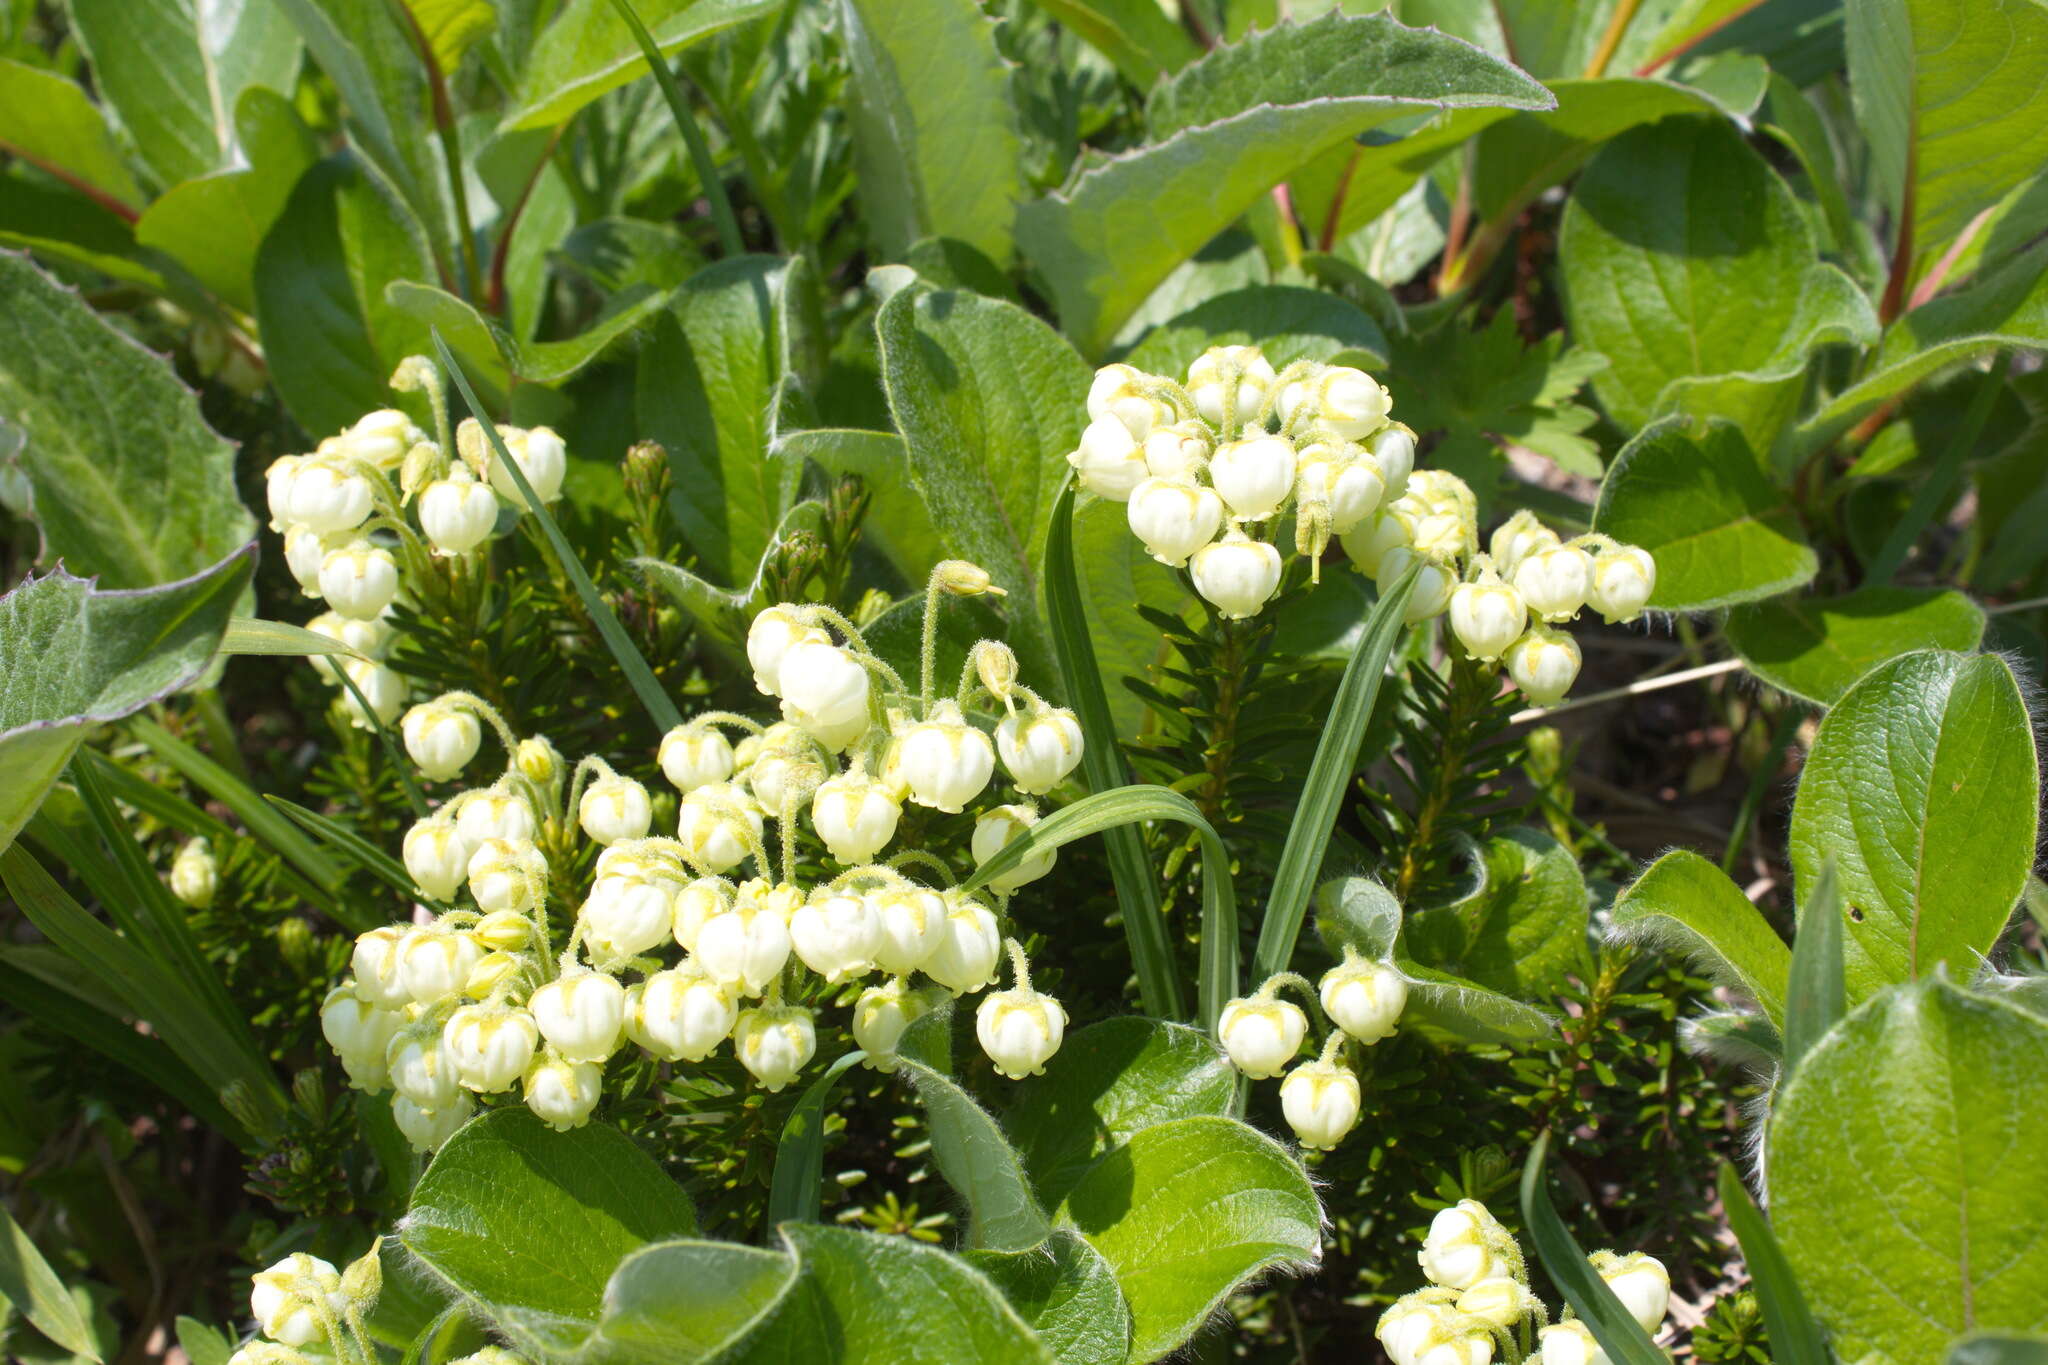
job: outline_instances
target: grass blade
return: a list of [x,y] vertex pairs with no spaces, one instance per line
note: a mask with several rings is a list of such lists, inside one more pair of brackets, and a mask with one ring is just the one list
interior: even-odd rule
[[58,1276],[6,1209],[0,1206],[0,1297],[13,1305],[42,1334],[65,1349],[96,1362],[101,1359],[94,1345],[94,1338],[76,1304]]
[[426,819],[430,809],[413,775],[411,765],[390,728],[371,706],[354,679],[344,669],[336,669],[333,676],[353,698],[357,711],[377,737],[386,756],[396,772],[416,819]]
[[819,1222],[821,1205],[820,1184],[823,1169],[824,1111],[838,1077],[867,1055],[857,1048],[837,1059],[809,1086],[785,1122],[773,1172],[766,1227],[767,1238],[773,1240],[775,1227],[786,1221]]
[[237,617],[230,620],[218,650],[223,655],[304,656],[331,655],[362,659],[363,655],[340,641],[296,625],[257,618]]
[[[1120,751],[1106,693],[1087,628],[1076,579],[1072,543],[1074,489],[1070,479],[1057,498],[1048,532],[1043,578],[1053,646],[1067,695],[1084,735],[1082,771],[1092,792],[1105,793],[1129,783],[1130,775]],[[1139,832],[1121,825],[1104,831],[1105,848],[1144,1012],[1175,1021],[1187,1018],[1174,957],[1160,910],[1160,893]]]
[[1779,1083],[1786,1081],[1808,1050],[1835,1025],[1847,1011],[1845,980],[1841,896],[1832,858],[1824,866],[1799,915],[1788,976],[1783,1058]]
[[1723,1163],[1718,1179],[1720,1197],[1732,1231],[1738,1239],[1766,1326],[1774,1359],[1780,1365],[1831,1365],[1831,1357],[1794,1274],[1766,1220],[1733,1166]]
[[527,507],[537,521],[598,632],[658,730],[664,734],[682,723],[681,713],[665,691],[580,562],[557,522],[536,496],[520,465],[513,459],[451,350],[436,328],[432,335],[439,359],[461,393],[470,412],[475,415],[499,463],[515,483]]
[[1555,1210],[1545,1185],[1549,1132],[1540,1134],[1525,1164],[1521,1185],[1521,1205],[1528,1234],[1543,1265],[1571,1307],[1586,1324],[1613,1365],[1666,1365],[1667,1359],[1588,1262],[1586,1256]]
[[[267,800],[314,837],[321,840],[368,873],[389,885],[409,902],[415,901],[434,906],[440,905],[424,894],[401,863],[365,840],[341,823],[277,796],[268,796]],[[348,925],[358,932],[365,932],[383,922],[373,917],[365,917],[361,926]]]
[[1254,955],[1254,973],[1260,980],[1289,967],[1324,857],[1356,761],[1358,749],[1380,690],[1389,657],[1402,632],[1406,606],[1422,567],[1419,559],[1384,593],[1368,615],[1327,718],[1279,859]]
[[724,255],[739,256],[746,250],[724,183],[718,174],[708,146],[672,70],[628,0],[611,0],[641,49],[686,144],[691,163],[707,201]]

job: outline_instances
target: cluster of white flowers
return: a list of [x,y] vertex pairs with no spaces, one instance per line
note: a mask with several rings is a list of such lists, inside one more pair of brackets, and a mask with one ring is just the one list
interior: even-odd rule
[[[393,638],[385,614],[403,590],[404,567],[427,556],[453,557],[471,554],[525,511],[524,498],[476,419],[465,419],[450,438],[439,371],[423,357],[411,357],[392,376],[394,389],[428,393],[442,432],[436,440],[395,408],[368,413],[342,433],[323,439],[313,453],[281,456],[265,471],[270,530],[282,534],[286,563],[307,597],[324,599],[328,608],[307,626],[361,655],[338,663],[318,656],[312,661],[323,677],[339,685],[345,675],[342,703],[358,725],[370,724],[364,705],[386,724],[397,716],[408,696],[404,679],[383,662]],[[566,469],[566,448],[552,429],[500,426],[497,431],[537,496],[545,503],[558,498]]]
[[1299,360],[1276,372],[1255,345],[1211,348],[1191,365],[1184,383],[1116,363],[1098,370],[1087,399],[1089,422],[1070,460],[1084,489],[1126,505],[1130,528],[1157,561],[1187,570],[1195,590],[1229,620],[1255,616],[1277,593],[1284,569],[1279,543],[1288,509],[1293,510],[1293,545],[1319,576],[1321,554],[1335,536],[1358,571],[1384,584],[1396,580],[1417,558],[1424,562],[1405,614],[1410,625],[1449,611],[1451,631],[1475,659],[1502,663],[1530,700],[1547,705],[1567,692],[1579,669],[1579,648],[1556,627],[1590,605],[1612,622],[1638,617],[1654,588],[1655,564],[1649,553],[1596,534],[1565,541],[1524,509],[1508,519],[1480,552],[1476,500],[1466,483],[1446,471],[1414,470],[1415,433],[1391,418],[1391,395],[1360,369]]
[[[474,1112],[474,1096],[522,1087],[527,1106],[559,1129],[586,1122],[599,1098],[602,1065],[629,1040],[662,1061],[702,1061],[730,1036],[738,1059],[765,1089],[780,1090],[811,1060],[817,1042],[811,1012],[782,1002],[782,988],[800,966],[833,984],[881,974],[856,1002],[851,1030],[873,1066],[890,1070],[901,1032],[940,998],[982,990],[996,981],[1006,945],[996,916],[1010,893],[1051,869],[1052,853],[1035,854],[989,880],[990,899],[912,879],[906,866],[953,878],[944,860],[916,848],[877,862],[894,837],[904,801],[954,813],[981,799],[1000,762],[1019,792],[1038,796],[1057,786],[1080,760],[1077,721],[1016,682],[1016,658],[997,641],[976,646],[955,697],[934,700],[930,672],[938,597],[994,590],[975,566],[950,561],[936,569],[928,597],[924,689],[913,695],[846,620],[822,605],[773,605],[754,620],[747,647],[760,691],[780,698],[785,720],[766,727],[732,713],[705,712],[665,736],[656,761],[679,795],[676,838],[649,837],[654,802],[644,785],[588,757],[570,775],[545,739],[517,739],[493,709],[469,694],[451,693],[411,708],[400,728],[409,755],[429,778],[452,779],[475,757],[487,722],[513,759],[497,783],[456,795],[404,836],[403,864],[426,898],[452,908],[360,935],[348,979],[322,1005],[323,1029],[357,1087],[394,1088],[397,1123],[421,1149],[438,1147]],[[985,995],[976,1014],[980,1040],[999,1070],[1014,1078],[1040,1071],[1061,1043],[1067,1017],[1057,1001],[1031,988],[1022,948],[1008,941],[1015,988]],[[554,951],[545,911],[554,878],[542,847],[569,848],[569,820],[602,849],[565,950]],[[1033,804],[999,803],[976,816],[970,850],[980,865],[1038,821]],[[796,850],[802,812],[842,872],[817,885],[798,881]],[[984,695],[1004,710],[993,740],[965,714]],[[763,836],[776,825],[781,861],[772,865]],[[756,876],[736,881],[726,875],[751,859]],[[659,955],[673,945],[685,953],[674,966]],[[937,988],[910,987],[919,971]]]
[[[1418,1258],[1430,1285],[1396,1300],[1381,1316],[1375,1333],[1394,1365],[1489,1365],[1497,1351],[1507,1360],[1536,1359],[1543,1365],[1605,1365],[1608,1358],[1583,1322],[1569,1316],[1553,1324],[1545,1306],[1529,1289],[1526,1261],[1516,1241],[1479,1201],[1467,1199],[1435,1215]],[[1599,1251],[1588,1261],[1645,1331],[1654,1335],[1662,1326],[1669,1304],[1669,1277],[1662,1263],[1647,1254]],[[1529,1326],[1536,1328],[1537,1349],[1524,1356]]]
[[305,1252],[293,1253],[252,1277],[250,1307],[259,1335],[242,1346],[229,1358],[228,1365],[312,1365],[312,1359],[298,1347],[325,1348],[326,1357],[346,1365],[379,1359],[366,1327],[367,1316],[375,1307],[382,1291],[381,1238],[343,1271],[325,1259]]
[[[1279,1090],[1284,1114],[1304,1147],[1332,1151],[1358,1123],[1363,1097],[1357,1076],[1340,1058],[1348,1043],[1370,1046],[1394,1034],[1407,1000],[1408,982],[1391,963],[1370,960],[1347,946],[1344,960],[1325,974],[1317,988],[1292,973],[1276,974],[1250,996],[1229,1000],[1218,1017],[1217,1035],[1232,1063],[1249,1079],[1266,1079],[1286,1073]],[[1279,997],[1279,990],[1292,985],[1319,1002],[1329,1025],[1326,1043],[1317,1059],[1294,1064],[1308,1032],[1309,1018],[1300,1007]]]

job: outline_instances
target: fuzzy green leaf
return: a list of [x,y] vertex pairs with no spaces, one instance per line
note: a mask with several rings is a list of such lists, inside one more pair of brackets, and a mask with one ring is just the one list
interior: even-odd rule
[[1753,999],[1775,1027],[1783,1027],[1791,951],[1725,873],[1695,853],[1680,849],[1662,856],[1614,900],[1612,927],[1618,935],[1646,939],[1691,957],[1698,968],[1712,979]]
[[80,183],[132,210],[140,205],[144,197],[116,144],[104,116],[78,84],[54,72],[7,59],[0,59],[0,149]]
[[933,1155],[941,1174],[967,1204],[971,1214],[968,1236],[970,1246],[1000,1252],[1025,1252],[1044,1244],[1052,1227],[1027,1178],[1021,1158],[992,1117],[959,1085],[941,1072],[907,1056],[897,1062],[926,1109],[932,1135]]
[[1583,960],[1588,904],[1585,882],[1571,853],[1547,834],[1528,829],[1515,829],[1489,839],[1479,851],[1479,885],[1470,895],[1444,907],[1410,912],[1406,922],[1406,949],[1419,961],[1516,998],[1544,998],[1561,984],[1561,976]]
[[720,1359],[777,1311],[796,1286],[799,1272],[794,1258],[786,1253],[721,1242],[678,1240],[653,1243],[625,1256],[606,1284],[602,1319],[578,1359],[613,1365],[688,1365]]
[[1356,306],[1331,293],[1289,285],[1255,285],[1219,294],[1153,329],[1122,359],[1143,371],[1180,378],[1192,362],[1211,346],[1257,344],[1276,370],[1301,359],[1378,370],[1387,366],[1388,342],[1378,323]]
[[1010,1253],[967,1251],[963,1257],[1001,1290],[1014,1310],[1032,1327],[1060,1365],[1123,1365],[1130,1348],[1131,1315],[1107,1260],[1084,1238],[1070,1229],[1059,1229],[1048,1244],[1050,1255],[1042,1251]]
[[1726,624],[1727,636],[1751,673],[1780,690],[1822,705],[1834,704],[1856,680],[1879,664],[1906,652],[1929,649],[1972,651],[1982,642],[1985,615],[1969,598],[1953,590],[1876,585],[1843,596],[1827,598],[1784,597],[1731,611]]

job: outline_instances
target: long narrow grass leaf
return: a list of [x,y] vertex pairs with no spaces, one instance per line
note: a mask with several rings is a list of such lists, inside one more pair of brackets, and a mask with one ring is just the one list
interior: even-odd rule
[[838,1058],[807,1089],[786,1120],[777,1150],[768,1206],[767,1235],[772,1240],[776,1226],[786,1221],[819,1222],[821,1203],[820,1183],[823,1171],[824,1113],[835,1084],[843,1073],[867,1055],[858,1048]]
[[[312,835],[332,848],[338,856],[348,859],[373,876],[384,882],[409,900],[435,904],[420,888],[401,863],[359,836],[345,825],[277,796],[268,796],[267,800]],[[374,916],[358,916],[362,924],[351,923],[347,926],[361,933],[377,926]]]
[[1613,1365],[1666,1365],[1666,1357],[1589,1263],[1585,1254],[1556,1211],[1546,1187],[1549,1132],[1538,1137],[1526,1161],[1521,1183],[1521,1204],[1527,1232],[1543,1265],[1573,1310],[1586,1324]]
[[1779,1082],[1787,1081],[1803,1057],[1847,1012],[1841,897],[1834,861],[1827,860],[1800,910],[1788,976],[1783,1059]]
[[366,656],[339,640],[302,627],[282,622],[246,617],[237,617],[230,620],[217,652],[224,655],[303,656],[340,656],[361,659]]
[[645,709],[663,734],[682,723],[681,715],[580,562],[560,526],[534,492],[520,465],[512,457],[449,347],[436,328],[433,337],[439,359],[459,389],[470,412],[476,416],[498,462],[515,483],[528,510],[535,517],[592,622]]
[[1830,1354],[1793,1271],[1764,1216],[1733,1166],[1725,1163],[1720,1168],[1718,1183],[1722,1205],[1732,1231],[1738,1239],[1770,1340],[1773,1358],[1780,1365],[1831,1365]]
[[0,1206],[0,1296],[13,1306],[42,1334],[65,1349],[95,1362],[101,1359],[85,1319],[59,1277],[6,1209]]
[[741,255],[746,249],[724,183],[717,170],[707,142],[670,66],[628,0],[611,0],[614,7],[630,29],[684,139],[689,156],[710,211],[723,253],[729,257]]
[[355,680],[344,670],[336,669],[334,675],[354,701],[358,713],[377,737],[389,763],[393,766],[416,819],[425,819],[429,813],[429,807],[412,773],[411,765],[387,723],[373,708]]

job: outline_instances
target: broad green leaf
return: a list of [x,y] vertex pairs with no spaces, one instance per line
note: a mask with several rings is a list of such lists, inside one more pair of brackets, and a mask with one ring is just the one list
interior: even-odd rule
[[2039,1135],[2048,1124],[2048,1092],[2038,1082],[2048,1065],[2048,1023],[2004,1003],[1976,998],[1937,976],[1884,992],[1848,1018],[1814,1048],[1774,1102],[1765,1144],[1773,1226],[1817,1315],[1832,1332],[1839,1357],[1903,1362],[1939,1359],[1954,1336],[1973,1329],[2048,1329],[2048,1261],[2039,1253],[2048,1219],[2048,1186],[2040,1180]]
[[1239,1121],[1221,1117],[1191,1117],[1149,1127],[1108,1152],[1065,1197],[1059,1217],[1086,1237],[1112,1268],[1132,1314],[1132,1362],[1154,1361],[1182,1347],[1241,1283],[1273,1269],[1306,1269],[1319,1259],[1321,1210],[1301,1165],[1282,1146]]
[[[1667,391],[1675,382],[1736,374],[1759,386],[1792,382],[1813,348],[1828,341],[1874,341],[1875,317],[1863,294],[1835,268],[1818,263],[1810,228],[1791,191],[1726,119],[1705,117],[1669,120],[1629,132],[1609,143],[1587,168],[1570,198],[1560,235],[1559,255],[1574,340],[1609,357],[1610,367],[1594,380],[1595,390],[1616,421],[1632,431],[1666,411],[1691,407]],[[1768,449],[1772,432],[1751,430],[1752,442]]]
[[402,0],[424,39],[438,69],[451,81],[466,52],[479,41],[489,36],[497,25],[497,15],[493,0]]
[[993,1118],[949,1076],[906,1056],[897,1063],[927,1111],[935,1160],[941,1174],[970,1208],[969,1246],[1000,1252],[1024,1252],[1043,1245],[1052,1228],[1028,1180],[1021,1159]]
[[1872,167],[1893,224],[1903,223],[1918,276],[1977,215],[1999,203],[2015,185],[2039,172],[2048,152],[2048,10],[2034,0],[1870,0],[1845,7],[1850,84],[1859,128],[1868,140]]
[[509,395],[516,381],[553,386],[576,376],[632,331],[652,321],[667,305],[669,296],[644,284],[613,295],[601,316],[582,335],[557,341],[523,342],[497,320],[486,316],[470,303],[434,285],[395,279],[384,290],[389,305],[425,326],[437,329],[472,368],[488,396]]
[[1257,344],[1277,370],[1299,359],[1379,370],[1387,365],[1387,341],[1378,324],[1360,309],[1332,293],[1289,285],[1256,285],[1220,294],[1150,331],[1123,359],[1144,372],[1183,378],[1190,364],[1211,346]]
[[1525,1044],[1549,1038],[1557,1025],[1553,1016],[1543,1010],[1480,985],[1403,958],[1396,958],[1394,965],[1409,983],[1409,995],[1403,1019],[1466,1041],[1481,1044]]
[[510,355],[514,342],[471,303],[436,286],[411,280],[393,280],[384,287],[385,302],[394,310],[410,317],[417,325],[438,333],[461,359],[492,410],[502,410],[508,401],[512,382]]
[[1003,1115],[1005,1127],[1023,1156],[1034,1186],[1049,1203],[1058,1203],[1103,1152],[1160,1123],[1198,1116],[1228,1114],[1236,1081],[1232,1067],[1214,1043],[1198,1029],[1129,1015],[1108,1019],[1071,1033],[1044,1075],[1028,1078],[1016,1086],[1016,1098]]
[[[628,26],[608,1],[586,2],[564,6],[557,19],[539,34],[522,74],[519,93],[503,125],[506,130],[555,127],[604,93],[648,74],[648,65]],[[665,58],[732,27],[781,11],[784,0],[634,0],[633,8]]]
[[2048,1334],[2028,1334],[1985,1332],[1969,1334],[1955,1341],[1945,1358],[1946,1365],[2048,1365]]
[[713,639],[736,649],[742,648],[754,613],[766,605],[772,582],[769,571],[781,560],[788,542],[797,537],[822,535],[826,513],[822,503],[807,499],[792,506],[775,531],[750,577],[737,590],[724,589],[679,566],[648,558],[637,558],[628,562],[652,586],[693,617]]
[[776,443],[777,458],[813,461],[833,477],[858,476],[870,497],[869,510],[861,525],[862,541],[874,545],[911,586],[926,581],[931,567],[946,556],[943,544],[920,495],[909,479],[905,443],[897,433],[854,429],[825,429],[784,433]]
[[951,555],[978,563],[1007,591],[1012,643],[1029,674],[1051,676],[1053,655],[1039,606],[1040,570],[1053,503],[1066,473],[1064,457],[1079,443],[1090,371],[1073,349],[1048,327],[1017,306],[970,294],[915,287],[900,291],[883,306],[876,319],[884,384],[907,449],[910,475]]
[[1847,1012],[1843,954],[1843,919],[1840,886],[1831,861],[1824,865],[1814,885],[1805,891],[1787,981],[1780,1084],[1796,1073],[1797,1066],[1812,1048]]
[[1649,551],[1656,558],[1657,578],[1650,605],[1665,610],[1698,611],[1768,598],[1800,586],[1815,575],[1819,563],[1783,493],[1769,482],[1739,428],[1723,422],[1710,423],[1702,437],[1691,435],[1682,419],[1670,418],[1646,427],[1619,452],[1604,479],[1594,517],[1594,529]]
[[1007,65],[995,47],[995,22],[972,0],[839,0],[839,27],[850,79],[847,108],[862,202],[882,260],[896,260],[921,237],[947,237],[968,243],[1000,265],[1010,257],[1016,205],[1025,193],[1022,141],[1017,131]]
[[[115,112],[159,184],[165,188],[242,165],[245,148],[235,122],[242,93],[256,87],[288,95],[295,85],[301,52],[298,34],[274,0],[70,0],[69,11],[75,32],[90,61],[95,89]],[[280,201],[290,185],[271,190]]]
[[1097,666],[1110,689],[1109,708],[1116,735],[1134,738],[1144,726],[1145,703],[1121,683],[1126,677],[1158,682],[1160,668],[1168,662],[1158,629],[1136,611],[1141,604],[1179,617],[1191,599],[1181,577],[1154,559],[1129,529],[1126,504],[1090,497],[1073,514],[1074,561],[1085,566],[1085,577],[1076,585]]
[[342,430],[366,412],[391,405],[390,375],[403,358],[432,350],[425,326],[387,301],[386,284],[395,280],[435,278],[429,252],[351,157],[338,157],[317,164],[300,179],[258,253],[254,276],[255,303],[272,382],[298,424],[315,438]]
[[100,1361],[90,1330],[77,1305],[51,1266],[4,1207],[0,1207],[0,1305],[10,1305],[40,1332],[64,1348],[93,1361]]
[[575,272],[610,294],[645,283],[663,291],[675,288],[704,266],[703,255],[676,225],[615,216],[583,224],[549,247],[552,262]]
[[1090,353],[1099,352],[1125,319],[1168,274],[1238,218],[1272,187],[1326,151],[1394,118],[1427,109],[1498,105],[1531,110],[1552,107],[1549,93],[1511,67],[1474,47],[1432,31],[1406,29],[1385,15],[1353,17],[1333,13],[1309,24],[1280,26],[1216,50],[1154,89],[1147,102],[1148,144],[1088,168],[1066,189],[1022,206],[1018,218],[1018,242],[1049,282],[1065,329]]
[[618,1265],[605,1288],[603,1314],[596,1332],[579,1358],[614,1365],[686,1365],[720,1358],[777,1309],[797,1284],[798,1270],[794,1258],[783,1252],[710,1241],[680,1240],[654,1243],[628,1254]]
[[143,195],[113,139],[103,115],[78,84],[54,72],[0,58],[0,148],[97,195],[103,204],[130,217],[143,201]]
[[136,244],[130,222],[107,206],[50,180],[14,174],[0,176],[0,247],[31,251],[41,259],[69,262],[202,310],[205,305],[203,291],[182,277],[175,264]]
[[956,1365],[970,1361],[1052,1365],[1052,1354],[994,1286],[963,1259],[905,1238],[790,1222],[779,1227],[780,1236],[797,1258],[802,1279],[772,1319],[752,1336],[737,1359],[745,1365],[805,1361],[887,1361],[904,1365]]
[[666,447],[675,477],[671,508],[704,566],[735,587],[746,584],[778,523],[794,501],[799,465],[769,457],[769,403],[780,373],[774,298],[788,264],[772,257],[748,256],[719,262],[688,280],[640,353],[635,400],[641,435]]
[[218,1329],[188,1316],[180,1315],[175,1322],[176,1335],[179,1345],[192,1365],[226,1365],[235,1347],[234,1342]]
[[1563,973],[1583,961],[1588,907],[1586,887],[1573,854],[1549,836],[1531,829],[1514,829],[1488,839],[1479,851],[1480,883],[1471,894],[1445,907],[1410,911],[1406,921],[1406,949],[1418,961],[1508,995],[1523,998],[1544,998],[1560,985]]
[[520,1105],[492,1110],[469,1123],[438,1152],[415,1187],[398,1235],[408,1251],[451,1288],[475,1300],[495,1325],[547,1356],[576,1349],[599,1323],[612,1270],[625,1257],[651,1242],[692,1235],[697,1226],[688,1198],[643,1151],[616,1129],[597,1124],[558,1134]]
[[236,108],[240,155],[248,168],[218,171],[175,185],[151,204],[134,226],[137,243],[159,249],[175,259],[231,306],[248,312],[255,308],[253,275],[258,254],[267,231],[283,211],[293,188],[318,156],[315,140],[286,97],[262,86],[245,90]]
[[1393,957],[1403,928],[1403,909],[1392,892],[1367,878],[1354,876],[1325,883],[1317,893],[1317,930],[1332,956],[1342,958],[1348,947],[1370,960],[1384,960]]
[[1939,964],[1967,979],[1995,943],[2025,885],[2034,855],[2040,790],[2034,738],[2025,702],[2007,661],[1995,656],[1926,651],[1896,658],[1868,674],[1845,694],[1823,720],[1805,765],[1793,810],[1788,849],[1799,887],[1811,887],[1830,857],[1836,864],[1849,923],[1844,960],[1852,1004],[1888,985],[1926,976]]
[[1661,857],[1615,899],[1611,922],[1616,935],[1645,939],[1685,955],[1709,978],[1754,1000],[1775,1028],[1783,1025],[1791,952],[1759,911],[1718,867],[1691,851],[1676,850]]
[[1538,1137],[1525,1163],[1520,1188],[1520,1201],[1528,1236],[1542,1264],[1576,1316],[1584,1321],[1608,1359],[1618,1365],[1660,1365],[1667,1359],[1599,1275],[1593,1272],[1586,1255],[1557,1212],[1547,1189],[1547,1157],[1551,1133],[1547,1128]]
[[1732,1164],[1723,1163],[1717,1181],[1722,1207],[1739,1244],[1776,1356],[1789,1365],[1830,1365],[1831,1357],[1795,1275],[1767,1221]]
[[1901,654],[1924,649],[1973,650],[1982,642],[1985,615],[1969,598],[1953,590],[1872,585],[1844,596],[1824,598],[1788,596],[1733,610],[1725,623],[1729,640],[1751,673],[1784,692],[1823,705],[1831,705],[1869,669]]
[[1109,1264],[1090,1243],[1071,1229],[1058,1229],[1049,1244],[1050,1256],[1043,1251],[1008,1253],[969,1250],[964,1258],[994,1283],[1061,1365],[1123,1365],[1130,1348],[1131,1316]]
[[195,395],[184,387],[169,363],[103,319],[74,292],[54,282],[24,256],[0,252],[0,291],[7,299],[9,325],[0,336],[0,408],[27,439],[16,461],[27,476],[46,554],[114,589],[181,580],[217,564],[254,535],[254,521],[239,499],[234,486],[234,446],[207,426]]
[[1154,0],[1035,0],[1039,6],[1064,27],[1083,38],[1112,61],[1127,81],[1143,91],[1164,74],[1170,74],[1198,56],[1199,49],[1186,30],[1174,22]]

